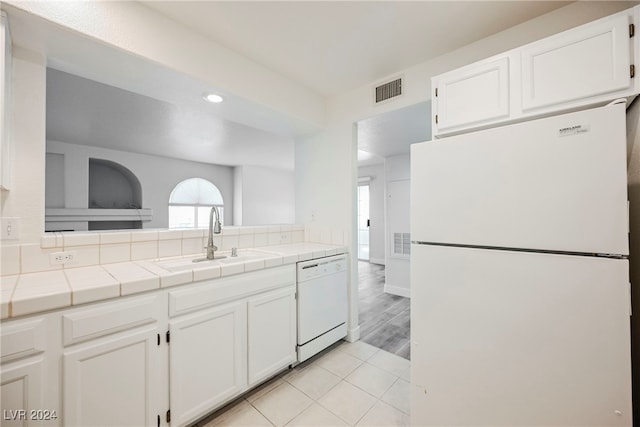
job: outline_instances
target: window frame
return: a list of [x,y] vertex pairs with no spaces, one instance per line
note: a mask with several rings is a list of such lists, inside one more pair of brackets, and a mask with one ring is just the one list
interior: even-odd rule
[[[168,209],[168,229],[189,229],[193,228],[195,229],[200,228],[199,223],[199,216],[198,214],[199,208],[208,208],[217,207],[219,211],[220,221],[224,224],[224,199],[220,190],[214,183],[204,178],[198,177],[193,177],[181,181],[175,185],[169,196]],[[196,203],[175,203],[171,202],[171,196],[173,195],[176,188],[185,182],[193,179],[199,179],[205,181],[213,186],[218,192],[223,203],[208,204]],[[193,208],[193,216],[194,220],[192,226],[184,226],[176,227],[171,225],[171,207],[188,207]]]

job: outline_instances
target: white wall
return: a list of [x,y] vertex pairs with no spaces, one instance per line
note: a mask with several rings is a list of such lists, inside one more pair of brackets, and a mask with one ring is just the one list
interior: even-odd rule
[[234,169],[233,176],[234,188],[233,192],[234,196],[233,209],[233,224],[238,225],[242,225],[242,216],[243,212],[242,207],[242,193],[243,189],[242,168],[240,167],[235,167]]
[[385,192],[386,202],[386,213],[387,217],[385,231],[386,238],[385,257],[385,292],[410,298],[410,266],[408,257],[394,256],[392,252],[394,240],[393,233],[410,233],[409,213],[410,203],[409,197],[410,177],[410,155],[405,155],[389,157],[385,159],[385,166],[386,188]]
[[280,169],[245,165],[236,167],[234,171],[234,192],[240,197],[239,201],[234,199],[234,206],[241,205],[241,210],[239,214],[234,214],[234,225],[292,224],[295,220],[295,195],[294,172]]
[[9,140],[11,144],[11,190],[1,192],[1,217],[20,217],[20,241],[3,241],[2,244],[29,243],[39,242],[44,230],[44,207],[45,197],[44,193],[45,175],[45,115],[46,83],[46,58],[35,52],[26,50],[15,46],[13,52],[11,100],[9,115]]
[[369,196],[370,200],[369,213],[370,225],[369,229],[370,235],[370,262],[378,264],[385,264],[385,182],[384,163],[377,165],[358,167],[358,177],[370,177],[369,186]]
[[[357,139],[355,123],[339,123],[321,132],[297,138],[295,152],[295,187],[296,223],[305,225],[310,232],[317,235],[318,240],[328,242],[340,242],[348,246],[350,252],[349,305],[348,339],[353,340],[359,339],[357,292],[357,272],[356,227],[357,151],[356,143]],[[308,238],[316,240],[311,233]]]
[[89,158],[98,158],[116,162],[130,170],[139,179],[142,189],[142,208],[153,208],[153,221],[143,223],[144,228],[168,228],[168,204],[170,193],[177,184],[185,179],[197,177],[203,178],[215,184],[221,192],[225,206],[225,224],[232,225],[234,203],[233,194],[233,168],[231,167],[121,151],[66,143],[57,141],[47,141],[46,147],[47,153],[57,153],[65,155],[65,208],[87,208],[89,191],[88,180],[88,168]]

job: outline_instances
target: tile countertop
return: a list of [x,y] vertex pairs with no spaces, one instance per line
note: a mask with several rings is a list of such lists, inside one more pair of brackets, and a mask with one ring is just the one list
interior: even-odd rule
[[188,260],[204,256],[204,254],[142,261],[137,261],[72,268],[61,270],[0,277],[0,319],[6,319],[115,298],[128,295],[210,279],[218,278],[311,259],[346,253],[347,247],[340,245],[332,245],[316,243],[295,243],[290,244],[239,250],[239,256],[244,252],[264,253],[264,257],[244,259],[235,262],[230,259],[222,264],[218,263],[210,265],[195,263],[179,271],[170,271],[158,265],[157,262]]

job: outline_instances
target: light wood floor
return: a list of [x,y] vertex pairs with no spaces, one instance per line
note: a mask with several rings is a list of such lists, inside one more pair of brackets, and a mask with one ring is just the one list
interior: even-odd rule
[[358,264],[359,283],[358,287],[360,338],[364,342],[386,351],[400,356],[406,359],[410,359],[410,299],[385,293],[384,288],[385,279],[384,272],[384,266],[361,261]]

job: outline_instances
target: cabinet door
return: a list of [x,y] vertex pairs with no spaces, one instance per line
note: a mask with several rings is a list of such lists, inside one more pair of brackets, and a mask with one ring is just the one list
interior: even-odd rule
[[157,327],[152,327],[125,333],[116,338],[112,337],[93,341],[76,349],[63,352],[63,402],[65,425],[72,426],[107,425],[116,426],[143,426],[156,425],[158,413],[155,394],[161,385],[156,384],[158,377],[158,368],[159,348],[157,344]]
[[294,362],[296,358],[296,311],[295,286],[248,299],[248,380],[250,386],[255,384],[265,379],[272,374]]
[[434,124],[434,135],[447,131],[452,131],[491,122],[509,116],[509,57],[502,57],[476,63],[441,75],[433,80],[432,84],[437,93],[433,98],[435,107]]
[[[36,358],[2,365],[0,372],[0,389],[2,416],[2,426],[17,426],[40,425],[37,419],[32,416],[31,410],[45,410],[43,397],[44,389],[44,360],[41,356]],[[56,423],[60,415],[52,411],[47,417]]]
[[597,102],[597,97],[606,94],[610,97],[616,92],[633,87],[630,72],[630,55],[632,42],[629,36],[629,25],[632,19],[632,14],[623,13],[599,20],[528,45],[521,49],[522,73],[522,110],[527,111],[583,100],[580,104],[588,104],[590,100]]
[[172,425],[184,425],[195,420],[213,410],[218,405],[228,400],[246,389],[246,302],[243,300],[190,314],[170,322],[170,394]]

